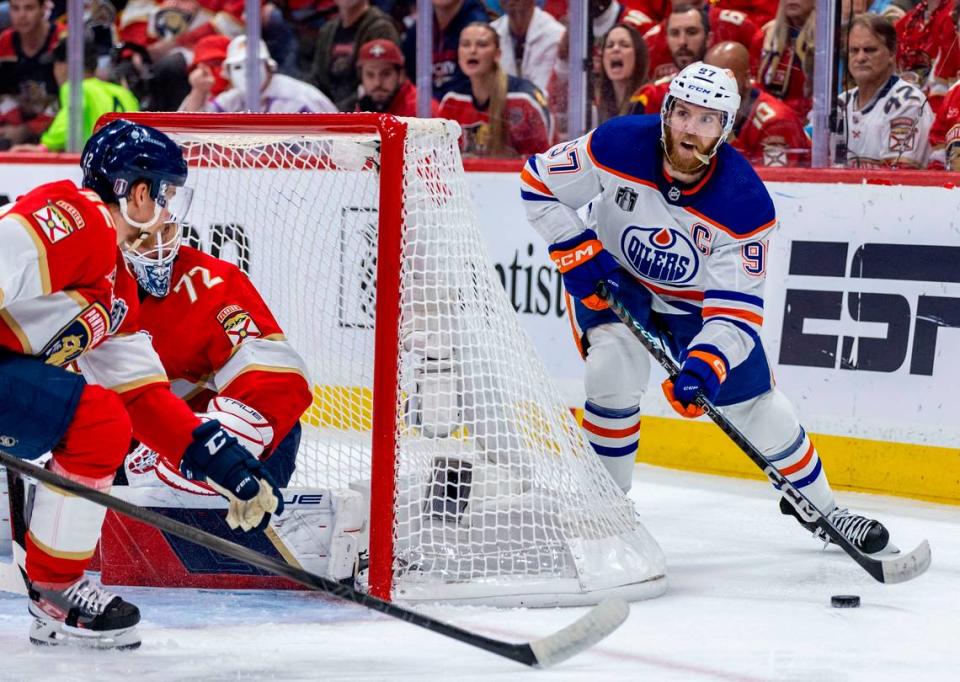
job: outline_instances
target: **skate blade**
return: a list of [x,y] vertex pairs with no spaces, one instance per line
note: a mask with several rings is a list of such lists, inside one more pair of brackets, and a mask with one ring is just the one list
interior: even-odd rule
[[100,650],[132,650],[141,647],[141,638],[135,626],[129,628],[95,633],[66,626],[61,623],[52,623],[35,619],[30,632],[29,639],[32,644],[42,647],[57,647],[62,646]]

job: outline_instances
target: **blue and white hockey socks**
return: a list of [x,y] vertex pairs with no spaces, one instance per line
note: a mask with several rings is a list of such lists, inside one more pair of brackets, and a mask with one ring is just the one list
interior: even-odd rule
[[835,506],[835,500],[820,459],[813,444],[800,424],[793,406],[783,393],[775,387],[761,396],[722,409],[730,420],[796,488],[824,513],[829,513]]
[[802,426],[799,435],[790,446],[778,453],[767,455],[770,461],[790,483],[802,493],[822,511],[828,514],[835,505],[834,497],[815,447]]
[[587,438],[618,486],[626,493],[632,485],[632,476],[638,445],[640,422],[640,411],[638,406],[624,409],[606,408],[587,401],[585,407],[583,425]]

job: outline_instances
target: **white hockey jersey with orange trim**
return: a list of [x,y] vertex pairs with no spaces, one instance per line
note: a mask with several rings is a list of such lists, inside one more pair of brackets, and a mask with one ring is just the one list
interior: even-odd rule
[[722,145],[703,179],[691,187],[669,178],[662,166],[660,115],[616,117],[582,137],[531,157],[521,173],[522,195],[531,224],[550,244],[571,238],[587,227],[575,210],[590,203],[589,221],[603,245],[627,271],[653,293],[653,309],[661,314],[699,315],[704,325],[690,345],[711,344],[721,351],[732,369],[745,360],[758,341],[763,317],[763,299],[768,237],[776,225],[774,206],[768,192],[748,162],[727,144]]

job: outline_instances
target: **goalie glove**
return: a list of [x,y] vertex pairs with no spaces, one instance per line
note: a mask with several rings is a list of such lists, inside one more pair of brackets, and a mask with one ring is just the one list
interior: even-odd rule
[[193,442],[186,450],[180,464],[180,470],[189,479],[207,482],[230,502],[226,521],[232,530],[240,529],[244,531],[261,530],[268,524],[271,514],[282,515],[283,501],[280,491],[260,462],[238,443],[237,439],[224,430],[216,419],[200,424],[193,432]]

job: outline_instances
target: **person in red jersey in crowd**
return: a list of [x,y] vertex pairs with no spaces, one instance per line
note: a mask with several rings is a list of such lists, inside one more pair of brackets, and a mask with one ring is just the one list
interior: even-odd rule
[[[704,12],[690,5],[676,4],[665,22],[666,42],[671,58],[671,71],[678,72],[691,63],[702,60],[705,54],[709,37],[709,29]],[[661,77],[654,76],[655,80],[642,86],[631,98],[630,113],[641,114],[659,112],[673,76],[669,75]]]
[[601,57],[602,71],[597,85],[596,100],[596,125],[616,116],[627,114],[631,107],[631,97],[646,80],[648,65],[647,50],[642,38],[637,31],[627,25],[617,25],[605,35]]
[[[641,36],[656,24],[655,20],[640,11],[630,9],[616,0],[590,0],[589,6],[593,39],[592,52],[593,67],[590,77],[590,87],[594,87],[594,83],[600,75],[601,68],[600,55],[603,44],[603,38],[615,25],[627,25],[635,29]],[[547,89],[548,105],[555,118],[555,128],[557,136],[565,134],[566,126],[566,113],[569,109],[567,98],[570,67],[568,60],[569,52],[569,41],[566,32],[558,44],[557,58],[548,82]]]
[[[700,0],[692,0],[688,2],[675,4],[669,16],[656,26],[650,29],[644,36],[650,54],[651,76],[654,80],[675,75],[679,70],[674,60],[670,44],[671,40],[667,25],[668,19],[680,10],[687,8],[700,10],[702,17],[700,24],[704,24],[702,31],[688,18],[683,24],[683,28],[678,28],[677,22],[673,22],[674,42],[680,37],[678,33],[682,30],[685,34],[684,39],[695,42],[701,32],[706,34],[708,47],[723,41],[737,41],[749,47],[760,30],[750,16],[744,12],[726,8]],[[690,11],[681,12],[685,17]]]
[[16,144],[36,142],[52,121],[56,113],[59,88],[53,69],[53,51],[66,32],[50,19],[50,6],[46,0],[11,0],[9,4],[11,26],[0,34],[0,108],[6,112],[0,120],[0,151]]
[[[152,248],[163,225],[181,224],[193,193],[186,187],[187,165],[178,146],[160,131],[118,119],[91,136],[81,155],[83,189],[66,180],[40,185],[0,211],[0,404],[0,433],[4,434],[4,451],[30,461],[52,451],[48,470],[98,490],[108,492],[133,436],[155,449],[169,466],[191,480],[207,482],[229,500],[228,525],[245,530],[265,527],[271,513],[282,514],[284,501],[262,465],[214,418],[203,423],[188,405],[171,393],[169,382],[148,334],[142,332],[136,282],[125,264],[124,251]],[[114,595],[83,574],[94,555],[106,508],[51,486],[37,486],[25,542],[32,643],[43,645],[75,644],[95,648],[132,648],[140,645],[138,608]],[[79,373],[65,368],[75,362]]]
[[230,39],[225,36],[217,35],[211,35],[203,38],[197,43],[189,74],[190,92],[181,104],[180,109],[186,111],[197,111],[205,109],[212,99],[228,89],[231,85],[229,80],[224,76],[222,69]]
[[242,17],[244,6],[243,0],[130,0],[121,11],[119,21],[120,39],[146,47],[155,61],[178,49],[192,49],[204,36],[220,34],[231,38],[243,32],[244,24]]
[[775,19],[764,26],[751,47],[751,54],[757,73],[757,83],[761,89],[782,100],[804,120],[812,107],[812,98],[807,76],[812,70],[815,24],[814,0],[781,0]]
[[[405,73],[404,57],[397,44],[385,39],[378,39],[365,43],[360,49],[357,59],[360,82],[360,96],[357,102],[356,110],[412,117],[417,116],[417,90]],[[431,98],[431,116],[439,116],[439,103]]]
[[750,76],[749,50],[740,43],[729,41],[714,45],[706,54],[705,63],[732,71],[737,82],[741,99],[741,103],[729,141],[732,146],[743,154],[752,164],[773,167],[810,165],[810,141],[803,129],[803,124],[794,111],[781,101],[753,86]]
[[960,82],[953,85],[947,93],[942,102],[930,131],[929,141],[932,149],[929,167],[936,170],[943,170],[960,171]]
[[[932,150],[929,168],[936,169],[960,170],[960,82],[955,82],[942,98],[931,96],[931,100],[940,99],[935,119],[930,132],[929,140]],[[955,27],[960,26],[960,5],[956,5],[952,15]]]
[[960,47],[958,39],[955,1],[949,0],[922,0],[895,24],[898,45],[897,66],[903,79],[916,85],[924,91],[936,112],[946,92],[957,80],[960,69]]
[[508,76],[500,66],[499,34],[487,23],[472,23],[461,32],[458,54],[459,65],[468,80],[450,90],[441,101],[439,116],[457,121],[462,126],[461,148],[464,153],[488,156],[519,155],[526,156],[546,149],[552,136],[551,120],[545,97],[530,81]]

